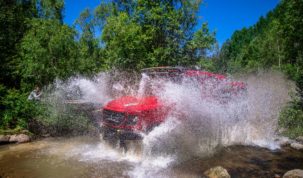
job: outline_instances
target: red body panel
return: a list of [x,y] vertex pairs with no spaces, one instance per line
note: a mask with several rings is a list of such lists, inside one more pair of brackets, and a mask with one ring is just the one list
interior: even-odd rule
[[[138,131],[143,131],[153,125],[157,125],[161,123],[165,118],[169,110],[167,106],[166,108],[162,103],[161,104],[155,96],[151,96],[139,98],[131,96],[123,96],[123,97],[113,100],[106,104],[103,110],[107,110],[114,111],[119,113],[123,113],[125,114],[123,122],[122,121],[120,125],[115,125],[107,123],[108,122],[103,122],[103,125],[117,129],[122,129]],[[129,125],[125,124],[129,115],[136,116],[138,117],[138,122],[134,125]]]
[[161,102],[160,104],[155,96],[152,96],[139,98],[131,96],[124,96],[115,100],[110,101],[104,108],[104,109],[113,110],[119,112],[126,112],[131,114],[135,114],[146,110],[151,110],[155,109],[161,105]]

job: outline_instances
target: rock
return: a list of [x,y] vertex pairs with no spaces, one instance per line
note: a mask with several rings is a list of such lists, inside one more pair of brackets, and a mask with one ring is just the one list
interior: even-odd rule
[[290,139],[287,137],[278,137],[280,138],[276,138],[275,141],[278,142],[279,145],[282,146],[286,146],[291,145],[294,141]]
[[231,177],[227,171],[227,170],[220,166],[218,166],[213,168],[212,168],[204,172],[204,175],[208,177],[209,178],[229,178]]
[[5,143],[9,142],[10,136],[6,135],[0,135],[0,143]]
[[24,134],[20,134],[16,135],[11,135],[9,141],[9,142],[13,142],[22,143],[29,142],[31,139],[28,135]]
[[31,139],[28,135],[24,134],[20,134],[17,136],[18,138],[17,142],[20,143],[25,143],[30,141]]
[[303,178],[303,170],[298,169],[294,169],[294,170],[289,171],[284,174],[283,178]]
[[48,133],[44,134],[43,133],[42,137],[48,137],[52,136]]
[[297,141],[301,143],[303,143],[303,136],[300,136],[296,138],[296,142]]
[[17,142],[17,135],[15,134],[16,135],[11,135],[9,141],[9,142],[13,143],[11,142]]
[[303,144],[302,144],[295,142],[290,145],[290,146],[295,149],[298,150],[303,150]]

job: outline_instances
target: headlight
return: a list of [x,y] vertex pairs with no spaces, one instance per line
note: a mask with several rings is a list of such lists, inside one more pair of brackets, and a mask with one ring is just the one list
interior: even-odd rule
[[128,117],[127,124],[130,125],[135,125],[137,122],[139,118],[137,117],[139,116],[132,115],[128,115]]

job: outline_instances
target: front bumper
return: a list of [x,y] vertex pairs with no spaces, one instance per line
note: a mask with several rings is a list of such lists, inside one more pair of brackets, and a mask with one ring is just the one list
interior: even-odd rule
[[136,133],[130,130],[126,130],[111,128],[106,126],[102,126],[101,128],[101,132],[103,136],[103,139],[106,140],[118,139],[121,140],[141,140],[142,138],[142,136],[138,133]]

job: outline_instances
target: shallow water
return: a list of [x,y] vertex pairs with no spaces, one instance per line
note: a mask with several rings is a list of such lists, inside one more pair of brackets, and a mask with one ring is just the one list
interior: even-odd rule
[[303,169],[303,152],[297,151],[287,147],[282,148],[278,150],[271,150],[264,148],[248,146],[232,146],[223,148],[219,150],[214,154],[206,157],[192,157],[188,160],[179,162],[166,155],[154,157],[145,157],[140,150],[140,143],[131,143],[129,153],[124,153],[117,148],[113,148],[96,138],[84,137],[64,138],[50,138],[30,143],[13,145],[4,145],[0,146],[0,177],[29,177],[33,178],[44,177],[140,177],[201,177],[204,171],[212,167],[220,165],[227,169],[232,177],[274,177],[275,174],[282,175],[290,169],[299,168]]

